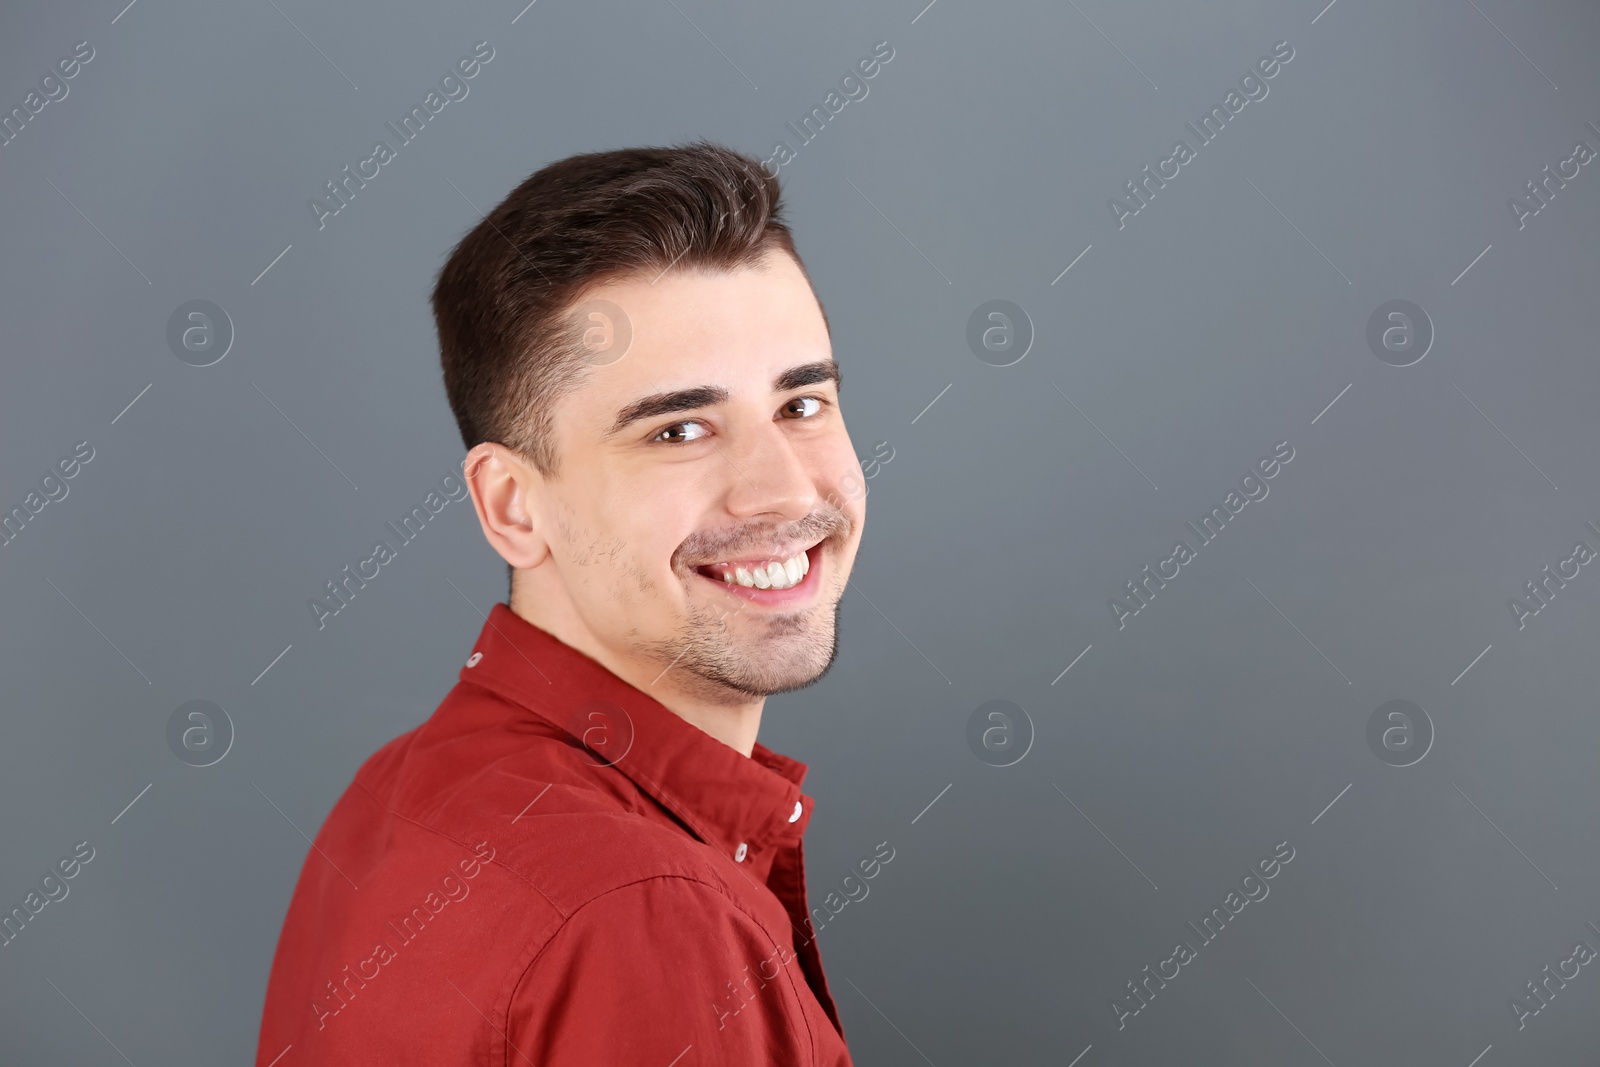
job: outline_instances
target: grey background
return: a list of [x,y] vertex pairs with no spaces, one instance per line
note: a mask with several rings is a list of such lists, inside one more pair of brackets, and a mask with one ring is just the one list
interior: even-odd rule
[[[1594,358],[1600,177],[1591,163],[1520,231],[1506,201],[1582,139],[1600,149],[1600,8],[1575,2],[999,3],[751,5],[712,1],[413,5],[119,1],[8,10],[0,21],[0,105],[9,110],[81,39],[96,56],[0,155],[0,293],[6,354],[0,404],[0,506],[11,508],[81,439],[96,456],[1,554],[0,900],[9,909],[77,840],[97,856],[0,956],[0,1059],[7,1063],[243,1063],[253,1055],[268,964],[306,844],[364,756],[431,714],[506,579],[466,504],[452,504],[320,633],[305,603],[460,463],[425,297],[449,247],[527,173],[573,152],[710,137],[762,157],[881,39],[895,56],[781,173],[798,242],[830,315],[856,452],[895,451],[870,481],[868,530],[844,604],[841,656],[821,684],[769,700],[761,740],[808,762],[817,811],[807,841],[813,904],[882,839],[896,858],[819,936],[854,1057],[867,1063],[1588,1064],[1600,1038],[1600,976],[1589,966],[1520,1031],[1508,1001],[1598,924],[1596,577],[1589,566],[1519,631],[1506,602],[1599,522]],[[306,204],[481,39],[496,50],[478,78],[319,232]],[[1120,631],[1106,604],[1282,440],[1296,455],[1229,527]],[[1269,87],[1120,231],[1106,204],[1283,39],[1296,50]],[[1111,1002],[1284,839],[1295,860],[1121,1031]],[[195,369],[167,349],[167,316],[192,298],[220,303],[238,332],[226,359]],[[1367,316],[1391,298],[1421,304],[1438,334],[1425,360],[1396,369],[1366,347]],[[238,732],[223,761],[197,770],[167,749],[167,717],[188,699],[215,700]],[[1396,769],[1367,748],[1366,719],[1391,698],[1421,704],[1438,734],[1422,762]],[[967,315],[991,298],[1017,302],[1037,333],[1026,359],[996,369],[966,347]],[[996,769],[967,748],[968,715],[993,698],[1026,708],[1036,736],[1021,762]]]

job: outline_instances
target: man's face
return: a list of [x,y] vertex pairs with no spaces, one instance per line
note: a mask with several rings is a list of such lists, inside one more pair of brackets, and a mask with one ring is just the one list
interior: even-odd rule
[[670,672],[669,684],[715,702],[732,704],[808,685],[828,670],[836,651],[838,609],[866,520],[862,471],[844,423],[826,326],[809,284],[792,257],[774,252],[756,270],[675,273],[594,287],[577,305],[606,300],[623,309],[633,336],[621,358],[599,352],[587,381],[561,400],[553,413],[559,477],[533,498],[552,556],[539,566],[554,569],[539,588],[570,598],[567,614],[578,619],[592,641],[654,680]]

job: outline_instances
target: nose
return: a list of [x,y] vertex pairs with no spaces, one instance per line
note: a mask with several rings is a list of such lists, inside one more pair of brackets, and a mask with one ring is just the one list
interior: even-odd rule
[[812,512],[818,497],[815,481],[790,437],[775,422],[737,437],[734,444],[719,446],[729,466],[729,485],[726,507],[730,513],[741,518],[788,522],[799,520]]

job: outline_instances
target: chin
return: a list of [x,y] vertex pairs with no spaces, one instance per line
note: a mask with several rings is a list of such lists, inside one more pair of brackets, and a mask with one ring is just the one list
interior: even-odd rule
[[806,688],[826,675],[836,659],[839,646],[838,603],[829,608],[819,605],[807,612],[782,617],[768,616],[764,634],[744,633],[729,641],[728,631],[717,626],[714,632],[690,628],[684,641],[677,646],[681,653],[677,668],[704,681],[706,690],[721,690],[746,700]]

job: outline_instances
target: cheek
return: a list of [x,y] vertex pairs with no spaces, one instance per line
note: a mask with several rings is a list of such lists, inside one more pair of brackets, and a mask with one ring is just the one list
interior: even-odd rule
[[819,492],[825,497],[831,496],[840,500],[840,506],[849,513],[851,501],[860,501],[865,495],[865,474],[861,458],[856,455],[848,436],[841,432],[838,437],[819,448],[809,468],[817,474]]
[[627,575],[629,587],[646,596],[653,596],[656,591],[656,583],[648,568],[636,559],[631,559],[624,569]]
[[566,501],[557,501],[553,516],[554,525],[557,536],[571,551],[574,556],[581,537],[579,520],[573,508]]
[[641,595],[653,599],[682,584],[674,568],[674,559],[683,543],[695,529],[682,510],[687,502],[684,494],[662,494],[641,491],[624,495],[626,505],[597,518],[593,548],[588,553],[599,582],[612,586],[623,596]]
[[869,484],[857,465],[843,475],[839,484],[839,508],[851,522],[852,526],[859,526],[866,512]]

